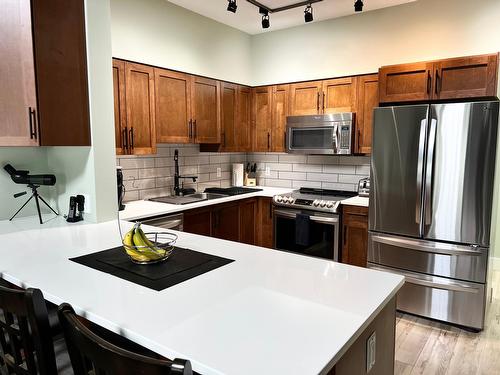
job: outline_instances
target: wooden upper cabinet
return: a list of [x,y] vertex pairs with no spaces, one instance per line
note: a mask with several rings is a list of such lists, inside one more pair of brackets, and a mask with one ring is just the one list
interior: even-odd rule
[[37,110],[36,105],[36,93],[31,20],[31,9],[30,0],[4,0],[2,4],[2,10],[0,14],[0,29],[2,33],[0,47],[0,73],[2,71],[0,97],[0,146],[38,146],[38,133],[36,117]]
[[348,112],[354,112],[356,107],[357,91],[357,77],[348,77],[346,78],[342,78],[323,81],[322,93],[322,106],[324,114]]
[[485,55],[459,58],[448,59],[435,62],[434,67],[435,82],[433,95],[435,99],[475,98],[480,97],[493,97],[497,96],[497,82],[498,54]]
[[343,238],[342,255],[341,259],[342,263],[350,264],[355,266],[366,267],[367,263],[368,241],[368,207],[348,206],[344,206],[343,209],[342,219],[343,223]]
[[289,97],[289,85],[279,85],[273,86],[272,105],[272,144],[271,151],[278,152],[286,152],[286,116],[288,115]]
[[432,95],[432,87],[433,79],[432,74],[433,68],[433,64],[428,62],[405,64],[382,67],[379,71],[379,99],[381,103],[413,101],[423,101],[431,99]]
[[243,86],[238,86],[237,99],[237,121],[235,130],[236,136],[236,151],[250,151],[252,146],[252,139],[251,116],[251,88]]
[[271,150],[272,113],[271,107],[272,105],[272,86],[267,86],[265,87],[258,87],[253,90],[253,120],[254,124],[253,129],[253,146],[252,150],[256,152],[263,152]]
[[123,61],[113,59],[113,81],[114,103],[115,136],[115,141],[116,153],[120,155],[128,153],[128,132],[126,124],[126,113],[125,90],[125,62]]
[[322,81],[315,81],[311,82],[297,83],[290,85],[290,101],[289,112],[291,116],[306,115],[314,115],[322,113],[321,112]]
[[156,138],[157,142],[166,143],[190,143],[192,139],[191,106],[191,78],[189,75],[168,70],[156,68],[154,70],[155,80]]
[[140,64],[125,62],[126,123],[128,127],[128,138],[129,152],[135,154],[156,154],[155,108],[154,97],[155,96],[154,83],[154,68]]
[[40,133],[40,146],[91,146],[91,141],[87,65],[85,22],[85,5],[83,0],[66,1],[62,0],[32,0],[33,29],[38,105],[38,114]]
[[358,87],[356,119],[355,152],[359,154],[370,154],[371,152],[372,131],[373,125],[373,114],[374,108],[378,107],[379,103],[379,93],[378,74],[358,76]]
[[221,142],[220,100],[220,83],[215,80],[194,76],[192,78],[192,114],[194,139],[195,143],[212,143],[217,144]]
[[221,84],[221,111],[222,133],[222,141],[221,145],[224,151],[236,151],[237,147],[236,129],[237,123],[237,99],[238,87],[234,84],[223,82]]

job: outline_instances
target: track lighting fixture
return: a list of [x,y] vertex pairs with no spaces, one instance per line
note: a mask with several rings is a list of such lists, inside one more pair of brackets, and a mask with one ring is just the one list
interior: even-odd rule
[[266,29],[270,27],[270,23],[269,16],[268,14],[263,14],[262,17],[262,28]]
[[361,12],[363,9],[363,5],[364,5],[362,0],[356,0],[354,4],[355,13],[356,12]]
[[313,10],[311,4],[308,4],[305,9],[304,12],[304,19],[306,23],[314,21],[313,20]]
[[228,11],[235,13],[236,13],[237,7],[236,0],[228,0],[227,12]]

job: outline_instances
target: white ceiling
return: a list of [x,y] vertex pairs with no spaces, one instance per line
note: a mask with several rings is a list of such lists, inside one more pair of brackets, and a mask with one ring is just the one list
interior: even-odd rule
[[[226,10],[228,2],[227,0],[166,0],[168,1],[199,14],[233,27],[250,34],[254,34],[288,28],[304,24],[304,8],[302,7],[276,13],[270,15],[271,28],[264,30],[261,26],[261,16],[258,12],[258,8],[244,0],[237,0],[237,11],[235,14]],[[314,22],[354,14],[354,4],[355,0],[324,0],[313,5]],[[418,0],[364,0],[364,5],[363,12],[412,2]],[[260,0],[260,3],[273,8],[300,2],[300,0]]]

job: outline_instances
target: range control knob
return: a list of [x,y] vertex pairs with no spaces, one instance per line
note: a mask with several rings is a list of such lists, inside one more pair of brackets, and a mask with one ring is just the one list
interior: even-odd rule
[[313,206],[317,207],[319,205],[319,201],[318,200],[314,200],[313,202]]
[[294,198],[290,196],[289,198],[288,196],[288,202],[289,204],[293,204],[294,200]]
[[277,203],[281,203],[283,200],[284,199],[280,196],[276,196],[275,199]]
[[320,203],[321,208],[322,207],[325,207],[326,206],[326,202],[322,200]]
[[326,207],[329,208],[333,208],[334,203],[332,201],[328,201]]

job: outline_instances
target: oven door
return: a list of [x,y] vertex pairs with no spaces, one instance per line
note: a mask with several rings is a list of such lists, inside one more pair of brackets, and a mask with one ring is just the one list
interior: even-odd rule
[[[336,214],[326,214],[310,211],[304,211],[289,209],[275,209],[273,217],[274,225],[274,248],[280,250],[288,251],[305,255],[319,257],[335,261],[339,261],[339,216]],[[297,243],[296,234],[296,216],[301,213],[309,215],[309,240],[307,245]]]

